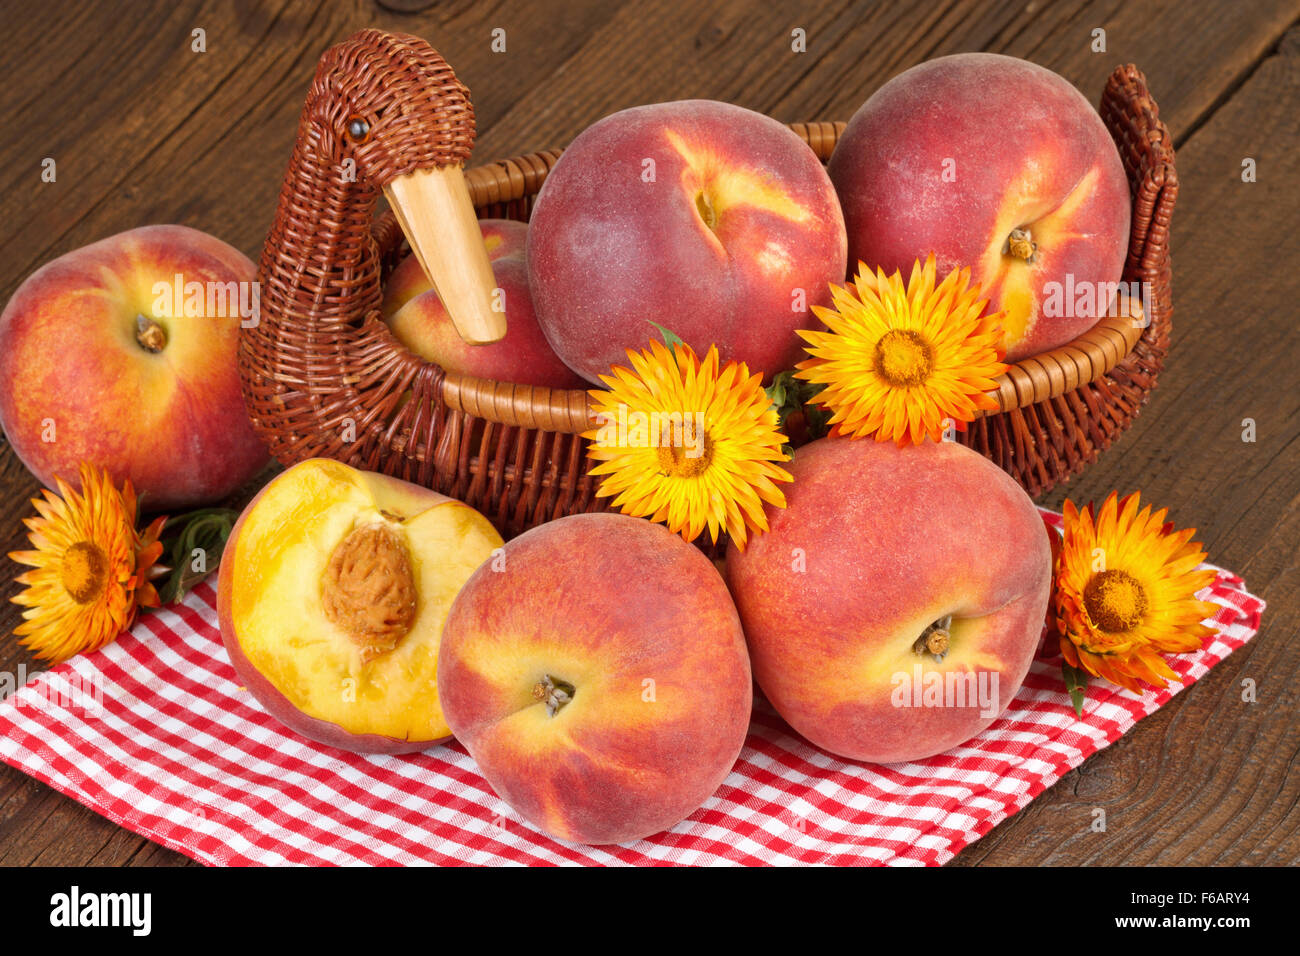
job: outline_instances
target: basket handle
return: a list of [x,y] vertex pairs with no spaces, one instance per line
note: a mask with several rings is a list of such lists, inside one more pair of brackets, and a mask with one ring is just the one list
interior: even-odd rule
[[500,382],[448,372],[443,380],[442,401],[452,410],[506,425],[570,434],[580,433],[592,427],[590,400],[586,391],[557,389]]
[[1117,367],[1137,344],[1147,326],[1140,304],[1133,302],[1129,315],[1111,315],[1100,320],[1091,329],[1064,346],[1019,360],[995,380],[998,388],[990,393],[998,403],[997,409],[981,410],[976,417],[1001,413],[1057,398],[1083,385],[1095,382]]
[[[1093,383],[1117,367],[1135,346],[1146,327],[1140,304],[1132,302],[1129,315],[1116,315],[1103,318],[1091,329],[1065,346],[1020,360],[996,379],[997,388],[991,393],[998,403],[997,409],[982,411],[977,416],[1000,413],[1057,398],[1081,385]],[[572,434],[590,430],[593,421],[589,394],[582,390],[564,390],[512,384],[448,372],[443,383],[442,401],[452,410],[509,426]]]

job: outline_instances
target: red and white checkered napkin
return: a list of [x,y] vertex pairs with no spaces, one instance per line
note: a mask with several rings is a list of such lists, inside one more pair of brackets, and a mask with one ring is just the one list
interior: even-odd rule
[[179,606],[144,615],[133,631],[105,649],[49,671],[0,704],[0,758],[136,833],[209,864],[552,863],[941,864],[1189,685],[1256,634],[1264,602],[1246,591],[1240,578],[1221,570],[1205,598],[1219,604],[1218,636],[1200,652],[1171,659],[1184,682],[1140,697],[1098,681],[1091,689],[1083,719],[1075,719],[1056,664],[1037,661],[1006,714],[968,744],[922,762],[881,766],[845,762],[804,743],[760,699],[745,749],[723,786],[704,806],[670,831],[627,846],[592,847],[556,842],[523,822],[489,788],[462,747],[455,744],[408,756],[359,757],[305,741],[281,729],[237,683],[218,635],[213,586],[204,583]]

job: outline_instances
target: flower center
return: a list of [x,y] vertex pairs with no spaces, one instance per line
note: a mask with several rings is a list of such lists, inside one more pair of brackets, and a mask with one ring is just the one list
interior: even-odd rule
[[660,469],[669,476],[684,478],[700,477],[708,468],[713,455],[713,441],[707,430],[700,428],[698,432],[690,421],[685,421],[681,433],[670,433],[656,448]]
[[878,340],[875,347],[874,366],[876,373],[890,385],[896,387],[907,387],[921,385],[929,378],[934,366],[934,356],[932,347],[922,336],[911,330],[894,329],[887,332]]
[[1083,601],[1090,618],[1102,630],[1113,633],[1128,631],[1140,622],[1147,608],[1147,596],[1141,584],[1125,571],[1108,570],[1095,574],[1084,588]]
[[102,593],[107,582],[108,559],[103,550],[97,545],[88,541],[81,541],[70,546],[64,553],[61,564],[61,584],[77,604],[89,604]]

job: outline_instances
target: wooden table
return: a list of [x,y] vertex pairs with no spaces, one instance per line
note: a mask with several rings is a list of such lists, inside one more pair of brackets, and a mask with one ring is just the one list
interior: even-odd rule
[[[321,50],[365,25],[410,32],[431,40],[472,90],[479,119],[478,161],[561,145],[602,115],[635,104],[693,97],[728,100],[785,120],[846,119],[881,82],[917,62],[948,53],[983,49],[1025,57],[1060,72],[1096,101],[1111,69],[1127,61],[1142,67],[1175,139],[1182,189],[1173,225],[1175,315],[1172,352],[1158,389],[1133,427],[1086,474],[1043,499],[1050,507],[1135,489],[1199,531],[1213,561],[1236,571],[1269,603],[1260,635],[1204,679],[957,857],[955,864],[1295,864],[1300,861],[1300,633],[1300,374],[1300,0],[991,2],[770,4],[753,0],[579,0],[562,4],[488,0],[214,3],[135,2],[129,5],[42,0],[7,4],[0,39],[0,112],[9,125],[0,147],[0,290],[6,301],[26,275],[53,257],[115,232],[151,222],[179,222],[213,233],[256,258],[271,217],[308,81]],[[101,818],[15,770],[0,767],[0,864],[177,865],[191,862]],[[21,524],[37,484],[5,446],[0,456],[0,542],[5,552],[24,545]],[[0,670],[40,669],[10,634],[19,610],[6,602],[0,616]],[[45,157],[57,161],[57,182],[40,180]],[[1090,830],[1098,806],[1107,812],[1107,832]],[[1257,684],[1257,701],[1242,701],[1242,682]],[[1256,182],[1242,181],[1245,159],[1255,160]],[[796,28],[806,35],[806,53],[791,50]],[[1255,421],[1256,441],[1243,442],[1243,420]],[[9,562],[0,598],[15,594]],[[196,29],[204,30],[206,53],[191,49]],[[1105,30],[1105,53],[1092,51],[1096,29]],[[492,49],[497,28],[505,30],[505,52]]]

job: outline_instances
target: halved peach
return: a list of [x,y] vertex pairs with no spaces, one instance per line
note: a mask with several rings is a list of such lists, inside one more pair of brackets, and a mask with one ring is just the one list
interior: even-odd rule
[[469,506],[419,486],[321,458],[296,464],[275,478],[251,501],[235,525],[223,555],[218,584],[218,614],[223,641],[239,678],[269,713],[300,735],[338,748],[363,753],[401,753],[425,749],[450,737],[438,698],[437,659],[442,631],[452,602],[471,574],[503,541],[487,519]]

